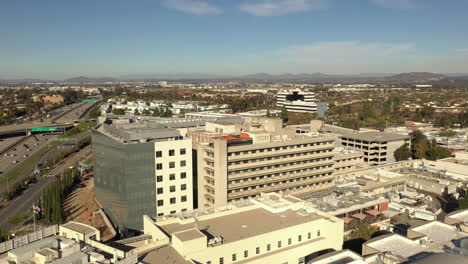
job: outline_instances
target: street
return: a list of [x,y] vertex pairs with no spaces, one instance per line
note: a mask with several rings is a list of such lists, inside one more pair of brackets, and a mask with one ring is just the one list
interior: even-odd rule
[[[5,208],[0,211],[0,226],[3,231],[7,231],[13,228],[8,222],[8,218],[12,216],[18,215],[27,212],[31,212],[31,208],[33,203],[37,201],[40,197],[43,190],[55,179],[50,177],[43,177],[39,179],[37,183],[31,185],[22,195],[17,198],[12,202]],[[87,156],[91,153],[91,148],[92,147],[88,146],[83,149],[72,156],[68,158],[53,169],[44,175],[55,175],[63,172],[67,168],[71,166],[77,166],[80,160]]]

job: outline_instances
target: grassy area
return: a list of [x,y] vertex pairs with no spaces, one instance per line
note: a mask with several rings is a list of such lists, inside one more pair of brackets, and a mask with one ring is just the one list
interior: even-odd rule
[[96,126],[96,122],[84,122],[86,123],[81,123],[69,130],[64,133],[61,137],[62,138],[68,137],[72,137],[80,133],[90,129]]
[[24,222],[29,219],[32,215],[33,214],[27,213],[23,213],[18,215],[8,217],[8,223],[13,226],[15,226]]

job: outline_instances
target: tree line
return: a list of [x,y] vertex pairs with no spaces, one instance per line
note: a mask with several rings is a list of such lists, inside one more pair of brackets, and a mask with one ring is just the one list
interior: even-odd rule
[[410,134],[411,142],[411,147],[406,143],[404,144],[394,152],[394,156],[397,161],[401,161],[411,159],[425,159],[434,161],[440,159],[446,158],[451,156],[451,152],[446,148],[438,145],[435,139],[429,141],[425,135],[421,131],[416,130]]

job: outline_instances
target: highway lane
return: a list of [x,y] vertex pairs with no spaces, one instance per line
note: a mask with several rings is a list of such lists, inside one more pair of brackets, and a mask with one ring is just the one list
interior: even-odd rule
[[[37,183],[33,184],[20,196],[11,203],[5,208],[0,211],[0,225],[3,231],[7,231],[14,227],[8,223],[8,218],[12,216],[18,215],[27,212],[31,212],[32,205],[40,198],[42,193],[46,188],[50,184],[54,181],[54,178],[45,176],[40,178]],[[71,156],[51,170],[43,175],[56,175],[64,172],[65,169],[71,166],[77,167],[80,161],[87,157],[91,152],[91,147],[89,146]]]
[[18,136],[14,137],[0,138],[0,152],[4,150],[6,148],[12,144],[16,141],[20,140],[22,138],[26,136]]
[[8,172],[18,166],[32,155],[44,147],[51,143],[51,142],[60,135],[34,134],[33,134],[32,136],[28,138],[24,141],[18,144],[9,150],[0,157],[0,170],[2,173],[0,176],[1,177]]

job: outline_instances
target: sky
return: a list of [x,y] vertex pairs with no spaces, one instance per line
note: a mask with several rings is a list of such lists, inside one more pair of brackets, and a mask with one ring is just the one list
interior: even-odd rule
[[468,73],[468,0],[0,0],[0,79],[23,78],[63,79],[82,75],[120,77],[129,74],[175,74],[188,73],[230,75],[261,73],[281,74],[286,73],[323,73],[332,74],[395,73],[415,71],[425,71],[443,73]]

